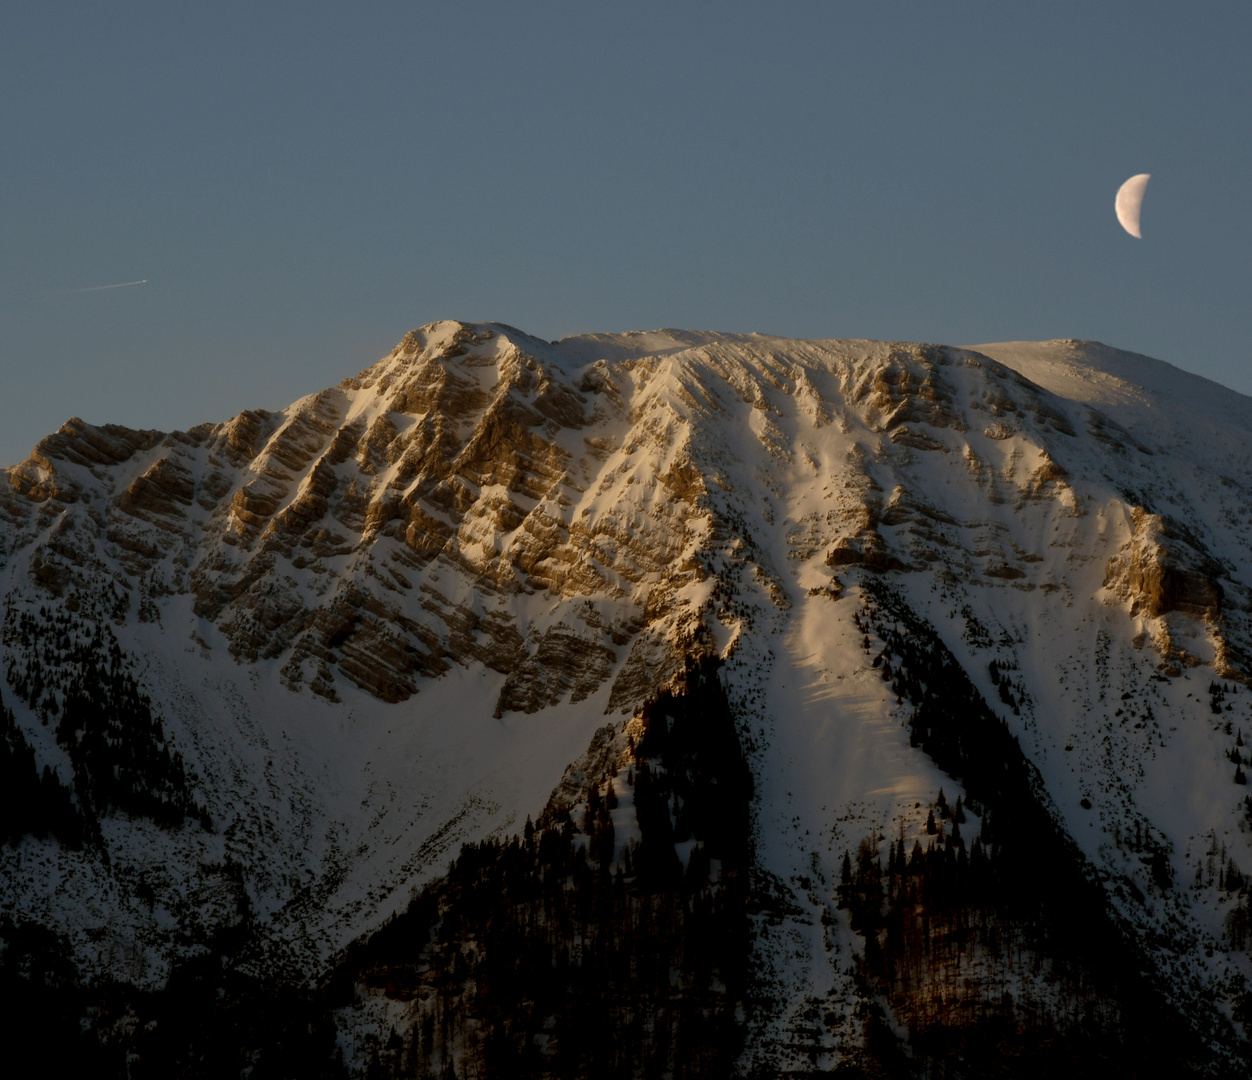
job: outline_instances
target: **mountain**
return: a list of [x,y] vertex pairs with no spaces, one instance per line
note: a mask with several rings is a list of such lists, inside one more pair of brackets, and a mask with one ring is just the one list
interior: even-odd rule
[[1136,1075],[1242,1076],[1252,1061],[1252,808],[1244,773],[1252,737],[1252,400],[1157,361],[1079,340],[954,347],[668,331],[540,340],[503,325],[439,322],[414,331],[372,368],[288,407],[167,434],[71,420],[0,478],[4,821],[0,977],[14,1001],[7,1042],[115,1075],[799,1076]]

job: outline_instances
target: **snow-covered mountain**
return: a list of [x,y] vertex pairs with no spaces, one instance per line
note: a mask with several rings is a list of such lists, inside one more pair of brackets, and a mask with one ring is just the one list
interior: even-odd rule
[[[484,895],[541,913],[517,933],[556,940],[567,965],[607,964],[648,926],[675,959],[659,978],[674,1002],[613,1007],[621,1075],[813,1074],[843,1067],[886,1076],[1030,1058],[1092,1073],[1114,1052],[1164,1060],[1183,1073],[1245,1075],[1249,1064],[1252,814],[1243,768],[1252,738],[1252,400],[1152,359],[1078,341],[951,347],[665,331],[541,341],[506,326],[441,322],[418,329],[367,371],[286,408],[169,434],[70,421],[0,480],[0,589],[9,799],[2,861],[6,978],[21,979],[56,955],[99,1043],[142,1062],[146,1019],[198,959],[301,1000],[290,1016],[319,1016],[336,1069],[495,1076],[502,1045],[527,1046],[533,1075],[577,1075],[596,1064],[558,1006],[510,1026],[493,965],[506,949]],[[579,918],[515,883],[558,878],[606,906]],[[678,869],[649,869],[662,833]],[[720,943],[691,944],[701,923],[726,931]]]

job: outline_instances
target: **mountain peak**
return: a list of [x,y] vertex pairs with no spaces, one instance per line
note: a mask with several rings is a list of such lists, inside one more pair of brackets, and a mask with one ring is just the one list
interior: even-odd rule
[[[1165,993],[1181,1010],[1216,996],[1234,1018],[1248,957],[1221,943],[1233,900],[1210,883],[1210,850],[1252,872],[1234,738],[1252,727],[1252,558],[1247,549],[1252,402],[1162,364],[1090,342],[1000,343],[970,349],[902,342],[812,341],[682,330],[580,335],[550,344],[500,324],[442,321],[414,330],[372,367],[278,412],[248,410],[225,422],[167,434],[71,421],[4,477],[0,514],[4,660],[21,730],[47,762],[67,769],[75,732],[51,720],[80,683],[74,642],[116,642],[107,671],[131,670],[188,766],[182,801],[229,825],[195,845],[226,844],[268,920],[257,948],[312,979],[337,950],[407,904],[412,889],[441,875],[454,844],[507,837],[559,787],[564,811],[588,798],[587,822],[641,761],[662,761],[659,706],[716,677],[753,776],[754,879],[774,907],[753,933],[764,956],[754,1039],[772,1068],[790,1067],[796,1029],[818,998],[853,1015],[869,910],[860,900],[883,837],[928,844],[927,809],[994,798],[1075,865],[1158,970],[1188,973]],[[162,850],[188,890],[201,871],[142,826],[116,824],[117,851]],[[814,1058],[835,1067],[855,1023],[806,1033]],[[57,915],[87,968],[104,971],[91,929],[68,910]],[[29,900],[54,885],[30,864],[13,881]],[[65,873],[111,875],[88,854],[59,854]],[[837,888],[843,851],[867,853],[857,879]],[[150,915],[120,899],[127,920],[159,940]],[[1065,1013],[1044,984],[1029,982],[1044,1013]],[[1010,773],[1036,802],[1026,811],[1003,788]],[[977,744],[1007,755],[994,769],[969,755]]]

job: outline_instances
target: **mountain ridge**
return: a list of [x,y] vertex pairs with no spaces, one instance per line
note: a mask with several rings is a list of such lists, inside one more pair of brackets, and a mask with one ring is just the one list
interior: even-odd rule
[[[1247,548],[1252,402],[1230,393],[1214,403],[1204,379],[1150,366],[1152,387],[1135,387],[1133,355],[1075,341],[944,346],[664,331],[540,341],[498,324],[435,323],[413,332],[377,364],[280,412],[246,411],[226,423],[166,434],[70,421],[0,480],[6,698],[39,766],[91,788],[79,741],[53,722],[86,669],[73,646],[106,626],[187,766],[189,791],[209,823],[166,827],[105,811],[101,847],[72,851],[32,836],[6,851],[5,913],[32,912],[64,936],[88,979],[122,970],[135,985],[158,986],[196,945],[232,926],[251,926],[250,970],[269,966],[309,980],[438,877],[460,843],[507,839],[561,786],[590,799],[568,775],[603,726],[626,725],[701,662],[715,662],[753,778],[753,879],[755,987],[742,1068],[831,1069],[861,1051],[865,1009],[892,1000],[867,973],[864,904],[853,928],[839,892],[840,858],[874,836],[930,843],[926,814],[968,792],[916,726],[928,681],[898,674],[878,587],[961,669],[1038,773],[1046,816],[1074,844],[1120,925],[1185,1018],[1207,997],[1223,1004],[1198,1037],[1237,1056],[1250,966],[1230,922],[1247,906],[1224,864],[1252,873],[1236,740],[1252,722],[1246,691],[1252,645],[1252,555]],[[59,879],[83,899],[75,912],[52,900]],[[181,932],[159,931],[158,906]]]

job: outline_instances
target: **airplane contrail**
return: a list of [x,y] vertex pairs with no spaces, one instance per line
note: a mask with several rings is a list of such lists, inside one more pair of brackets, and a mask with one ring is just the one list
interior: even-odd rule
[[141,280],[123,283],[112,284],[83,288],[78,289],[64,290],[60,295],[64,295],[121,288],[148,283],[146,278]]

